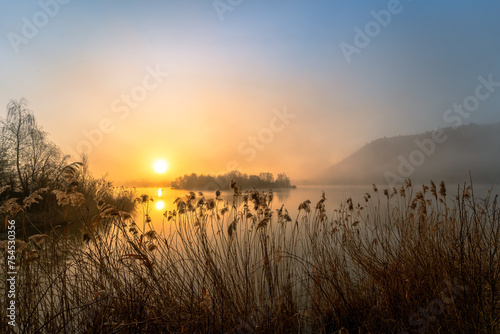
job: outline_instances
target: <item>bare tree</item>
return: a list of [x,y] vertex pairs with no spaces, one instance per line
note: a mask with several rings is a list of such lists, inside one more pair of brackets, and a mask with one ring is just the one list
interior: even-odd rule
[[66,158],[55,144],[49,141],[47,135],[37,123],[32,111],[27,108],[27,100],[23,99],[10,101],[7,106],[7,116],[5,120],[1,121],[1,130],[2,138],[1,143],[2,151],[7,160],[6,170],[14,173],[13,181],[15,189],[24,193],[24,195],[28,195],[38,188],[48,186],[59,168],[65,163]]
[[259,174],[259,178],[264,181],[269,182],[274,182],[274,175],[272,173],[268,172],[262,172]]

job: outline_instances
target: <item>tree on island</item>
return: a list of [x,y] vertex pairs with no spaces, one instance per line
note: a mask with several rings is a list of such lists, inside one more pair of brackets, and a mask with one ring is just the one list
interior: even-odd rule
[[196,173],[188,174],[178,177],[172,181],[171,185],[173,189],[194,190],[214,190],[218,189],[222,190],[226,190],[230,189],[229,184],[232,179],[242,188],[247,189],[255,187],[256,188],[295,188],[291,183],[290,178],[284,173],[279,173],[275,180],[273,173],[263,172],[258,175],[249,175],[235,170],[225,174],[217,175],[202,174],[198,176]]

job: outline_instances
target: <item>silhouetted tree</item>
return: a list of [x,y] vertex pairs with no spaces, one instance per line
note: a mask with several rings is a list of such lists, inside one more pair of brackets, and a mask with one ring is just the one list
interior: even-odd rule
[[6,119],[1,121],[1,144],[0,163],[1,173],[8,175],[7,179],[14,191],[21,191],[24,195],[28,195],[37,189],[49,185],[57,171],[65,164],[67,157],[63,156],[60,150],[55,144],[48,140],[48,136],[37,123],[32,111],[27,108],[27,101],[24,99],[10,101],[7,106],[7,114]]
[[290,187],[291,185],[289,177],[287,177],[285,173],[280,173],[277,178],[276,181],[277,185],[281,187]]
[[268,172],[262,172],[259,174],[259,178],[264,181],[269,182],[274,182],[274,175],[272,173]]

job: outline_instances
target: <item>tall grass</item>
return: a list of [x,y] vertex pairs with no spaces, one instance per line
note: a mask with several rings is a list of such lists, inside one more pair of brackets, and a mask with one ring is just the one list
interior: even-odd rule
[[[291,218],[286,208],[271,208],[273,192],[241,191],[233,183],[234,201],[222,201],[217,192],[212,199],[192,192],[176,201],[177,210],[165,213],[165,230],[159,231],[150,230],[150,220],[137,224],[131,215],[110,205],[97,194],[96,202],[99,213],[89,219],[82,216],[84,227],[82,239],[55,233],[26,240],[26,247],[16,255],[19,265],[17,331],[25,333],[380,333],[420,332],[435,333],[499,333],[500,324],[499,282],[500,268],[500,229],[497,196],[480,200],[474,196],[472,185],[460,187],[455,198],[449,198],[444,183],[438,188],[434,183],[419,189],[408,182],[400,188],[366,193],[364,204],[355,204],[350,198],[330,215],[326,210],[324,193],[315,206],[308,199],[300,205],[298,215]],[[5,310],[1,307],[0,332],[9,332]],[[149,205],[147,196],[141,196],[138,206]],[[80,210],[77,202],[66,204],[72,210]],[[6,305],[5,291],[1,291],[2,305]]]

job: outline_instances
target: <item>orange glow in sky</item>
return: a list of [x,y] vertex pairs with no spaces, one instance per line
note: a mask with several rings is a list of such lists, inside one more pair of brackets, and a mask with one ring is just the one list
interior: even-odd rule
[[168,168],[168,165],[166,161],[164,160],[157,160],[153,165],[153,167],[156,173],[161,174],[165,173]]
[[[449,106],[464,100],[476,83],[476,77],[492,75],[492,83],[499,83],[498,64],[500,46],[494,33],[500,30],[499,3],[413,1],[398,6],[400,13],[384,26],[372,16],[387,10],[387,3],[330,1],[248,2],[225,12],[223,21],[211,1],[157,1],[144,3],[137,1],[75,1],[62,6],[63,1],[34,1],[10,1],[0,13],[0,61],[5,65],[0,67],[0,107],[4,108],[0,120],[5,116],[5,107],[11,99],[26,98],[38,122],[73,163],[86,154],[93,175],[115,181],[115,185],[168,186],[169,181],[185,174],[221,174],[234,170],[257,175],[261,172],[285,173],[294,181],[309,182],[368,143],[378,138],[419,133],[450,125],[442,117]],[[467,121],[477,123],[498,122],[499,93],[492,94]],[[41,27],[33,19],[46,14],[43,3],[60,4],[54,17]],[[371,27],[379,27],[379,33],[364,32]],[[230,9],[235,1],[223,1]]]

